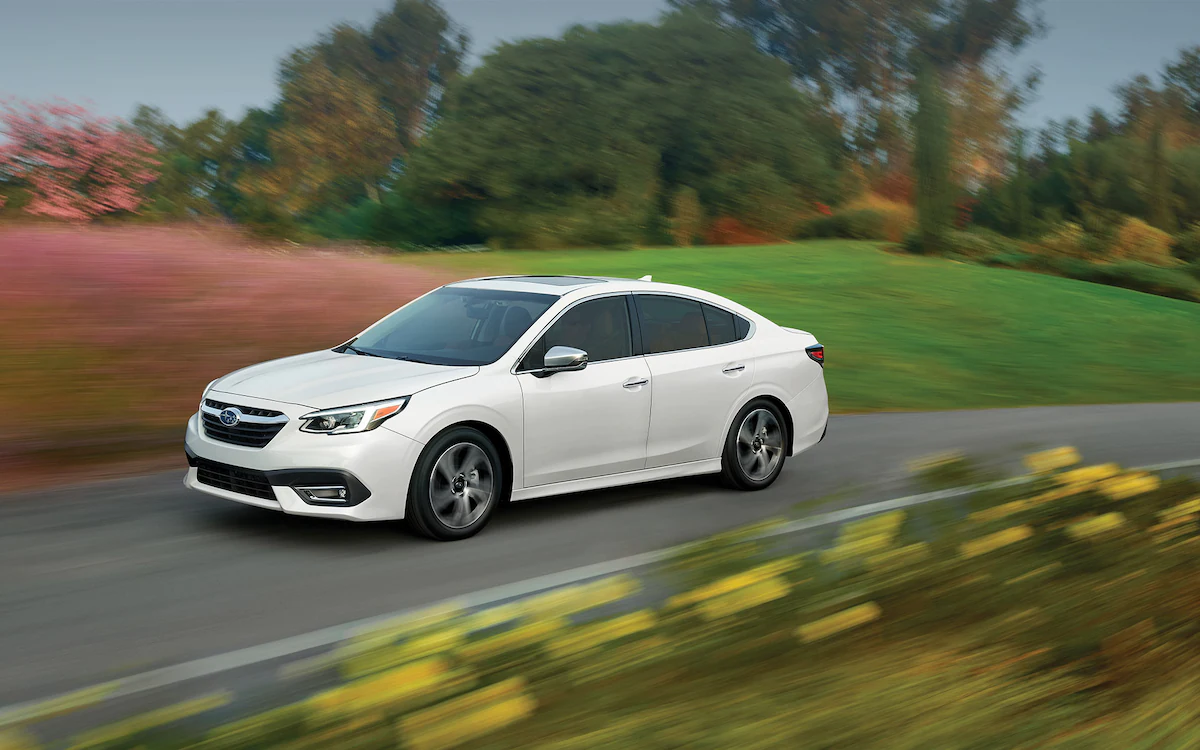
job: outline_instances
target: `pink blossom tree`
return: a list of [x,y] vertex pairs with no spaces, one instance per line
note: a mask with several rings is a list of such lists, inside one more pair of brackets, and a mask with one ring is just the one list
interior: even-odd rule
[[67,103],[12,103],[0,103],[0,174],[27,187],[32,197],[24,210],[31,214],[75,221],[87,221],[104,214],[137,210],[145,199],[141,188],[155,179],[155,149],[146,139],[122,127],[120,121],[95,116],[83,107]]

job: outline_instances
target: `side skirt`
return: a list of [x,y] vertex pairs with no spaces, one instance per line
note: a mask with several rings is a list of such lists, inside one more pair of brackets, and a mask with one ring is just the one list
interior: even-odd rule
[[717,458],[704,460],[584,479],[574,480],[513,490],[512,501],[517,502],[542,497],[594,490],[689,476],[719,473],[721,469],[721,460]]

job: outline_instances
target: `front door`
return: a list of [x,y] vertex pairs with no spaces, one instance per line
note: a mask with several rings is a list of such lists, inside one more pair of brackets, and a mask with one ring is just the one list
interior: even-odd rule
[[[642,356],[634,356],[627,295],[613,295],[581,302],[566,311],[551,326],[519,364],[517,377],[522,389],[524,408],[524,487],[531,487],[644,469],[651,408],[650,370]],[[585,369],[539,377],[534,371],[540,368],[545,352],[555,346],[569,346],[588,352],[589,362]]]

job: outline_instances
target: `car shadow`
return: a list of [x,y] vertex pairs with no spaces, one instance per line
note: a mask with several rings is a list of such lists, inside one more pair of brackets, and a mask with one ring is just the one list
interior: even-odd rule
[[[377,548],[393,548],[398,544],[439,544],[410,531],[405,522],[356,522],[337,519],[291,515],[214,498],[204,498],[203,506],[196,508],[197,522],[207,530],[250,541],[331,550],[343,549],[361,552]],[[506,504],[497,510],[489,525],[489,530],[555,523],[561,520],[603,513],[622,507],[681,499],[720,489],[715,475],[666,480],[623,487],[594,490]]]

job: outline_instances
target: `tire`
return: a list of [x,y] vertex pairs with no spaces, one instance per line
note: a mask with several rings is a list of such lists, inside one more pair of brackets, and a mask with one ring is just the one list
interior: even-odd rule
[[787,423],[780,410],[775,404],[765,399],[755,399],[742,408],[733,421],[728,431],[722,456],[722,480],[729,487],[745,491],[763,490],[773,484],[781,472],[786,459],[786,448],[788,444]]
[[492,441],[480,431],[470,427],[455,427],[444,431],[427,444],[416,464],[410,483],[406,517],[411,527],[420,534],[441,541],[453,541],[471,537],[484,528],[503,499],[507,469]]

